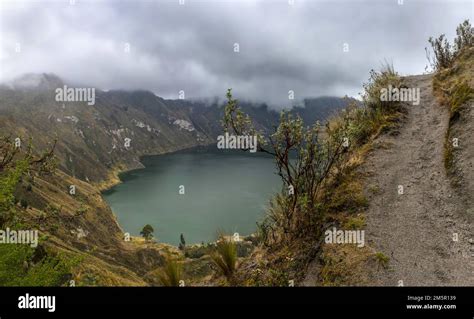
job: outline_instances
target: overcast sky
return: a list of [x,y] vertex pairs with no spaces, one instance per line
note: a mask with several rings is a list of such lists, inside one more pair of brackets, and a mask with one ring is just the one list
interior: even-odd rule
[[[473,15],[473,1],[440,0],[428,1],[403,0],[403,5],[398,5],[398,0],[344,1],[295,0],[292,6],[288,0],[237,1],[185,0],[185,5],[179,5],[179,0],[106,1],[76,0],[75,5],[70,5],[69,0],[53,1],[15,1],[3,0],[0,5],[0,81],[7,81],[24,73],[55,73],[65,80],[105,89],[146,89],[166,98],[178,98],[179,91],[183,89],[186,98],[224,96],[226,89],[232,87],[237,98],[267,102],[284,108],[288,103],[288,91],[293,89],[296,99],[325,95],[357,95],[371,68],[378,68],[384,60],[392,61],[396,69],[403,74],[420,74],[427,64],[424,50],[429,36],[446,33],[449,39],[453,38],[457,24]],[[234,52],[236,43],[240,52]],[[349,52],[343,52],[346,43]]]

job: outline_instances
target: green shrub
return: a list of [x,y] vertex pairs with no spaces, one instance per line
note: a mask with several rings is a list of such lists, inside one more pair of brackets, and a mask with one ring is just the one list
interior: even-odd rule
[[187,258],[196,259],[200,258],[205,255],[210,253],[210,248],[204,245],[198,245],[200,246],[194,245],[196,246],[187,246],[184,252],[185,257]]
[[[380,130],[384,126],[388,128],[389,119],[402,110],[400,102],[381,99],[382,92],[402,87],[402,80],[391,64],[386,63],[379,72],[371,71],[369,80],[364,86],[363,107],[354,104],[327,122],[325,126],[316,123],[311,127],[306,127],[301,119],[283,111],[280,116],[280,121],[273,134],[266,138],[254,128],[251,119],[241,111],[236,100],[232,98],[231,88],[227,93],[228,100],[223,121],[225,130],[237,135],[258,135],[258,151],[270,154],[274,157],[278,174],[283,181],[283,188],[270,203],[267,216],[258,225],[257,235],[261,242],[267,246],[279,243],[285,245],[294,243],[295,239],[318,239],[324,217],[325,205],[323,201],[328,184],[332,183],[338,174],[343,174],[342,167],[347,161],[350,149],[365,144],[372,135]],[[366,205],[366,199],[361,197],[344,196],[362,206]],[[339,208],[346,208],[348,202],[344,201]]]
[[378,263],[378,265],[384,267],[382,268],[387,268],[388,266],[389,260],[390,260],[388,256],[387,256],[381,252],[377,252],[376,254],[375,252],[375,258]]
[[212,259],[219,269],[222,274],[230,281],[232,280],[237,264],[237,247],[235,242],[231,239],[221,235],[217,243],[216,252],[211,255]]
[[451,45],[446,38],[444,34],[441,34],[438,38],[434,38],[430,37],[428,41],[431,45],[434,57],[427,56],[433,68],[437,70],[450,67],[452,65],[454,58],[454,54],[453,49]]
[[164,265],[161,271],[158,275],[159,279],[163,286],[167,286],[170,287],[174,286],[175,287],[179,286],[182,279],[182,265],[174,258],[168,255],[165,259]]
[[20,205],[23,209],[27,209],[28,205],[28,204],[27,200],[23,198],[23,199],[20,200]]
[[434,69],[438,71],[452,66],[456,58],[465,48],[472,47],[474,44],[474,31],[468,19],[466,20],[458,26],[456,30],[457,37],[454,40],[454,45],[451,45],[443,33],[437,38],[430,37],[428,41],[430,43],[433,56],[431,56],[430,51],[426,50],[428,60],[432,67]]
[[17,162],[14,168],[7,171],[2,175],[0,175],[0,212],[6,212],[11,209],[15,199],[14,195],[14,191],[16,187],[19,182],[21,177],[28,169],[28,164],[27,160],[23,160]]
[[77,260],[67,259],[60,256],[53,256],[45,255],[38,258],[36,253],[40,246],[35,249],[27,245],[7,244],[0,244],[0,286],[59,286],[64,285],[71,276],[71,269],[77,262]]
[[465,20],[464,22],[459,25],[458,26],[456,30],[457,35],[454,41],[455,45],[456,54],[459,54],[462,50],[466,48],[471,47],[474,45],[474,27],[473,29],[469,21],[470,20]]
[[450,111],[451,115],[451,119],[458,116],[458,113],[462,105],[474,97],[474,89],[470,87],[466,81],[461,81],[463,82],[457,83],[454,87],[453,92],[451,92],[450,97],[450,105],[451,109]]
[[[398,89],[402,88],[402,82],[400,77],[394,69],[393,65],[386,62],[382,67],[380,71],[371,70],[370,73],[368,82],[363,85],[364,89],[364,93],[362,97],[365,106],[370,110],[375,112],[379,111],[387,113],[399,110],[401,104],[397,101],[382,100],[382,90],[386,90],[390,87]],[[369,113],[365,115],[373,115]]]

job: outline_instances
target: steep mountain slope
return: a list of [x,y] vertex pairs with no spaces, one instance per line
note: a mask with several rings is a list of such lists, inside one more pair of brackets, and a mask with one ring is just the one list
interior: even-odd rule
[[[161,256],[163,250],[169,250],[165,245],[130,242],[124,240],[126,236],[116,221],[113,213],[100,194],[100,189],[118,181],[117,172],[140,167],[139,157],[148,154],[158,154],[215,142],[216,135],[220,133],[221,108],[217,105],[212,106],[186,101],[171,101],[162,99],[149,92],[96,91],[96,105],[89,105],[85,102],[56,102],[55,89],[65,84],[55,75],[37,75],[28,75],[0,88],[0,136],[21,137],[21,148],[26,148],[30,142],[38,152],[49,149],[56,139],[55,154],[58,160],[58,169],[51,175],[40,176],[32,175],[21,182],[15,193],[16,200],[24,204],[16,206],[17,215],[23,226],[32,229],[38,229],[43,239],[39,248],[53,255],[64,254],[69,259],[80,257],[81,261],[73,276],[77,285],[145,285],[144,275],[160,266],[163,260]],[[271,120],[270,111],[265,110],[263,124]],[[72,185],[75,189],[75,194],[69,193]],[[125,145],[128,137],[130,145]],[[259,125],[264,130],[269,128]]]
[[[60,161],[60,168],[71,175],[87,181],[98,182],[106,179],[110,170],[120,165],[122,170],[140,166],[139,156],[147,154],[157,154],[211,142],[212,132],[205,132],[194,127],[193,121],[184,107],[169,107],[164,100],[148,92],[110,92],[96,91],[96,104],[91,106],[84,102],[55,102],[55,88],[63,86],[62,80],[47,74],[41,84],[31,89],[11,89],[5,86],[0,89],[0,120],[2,124],[1,133],[21,136],[25,139],[32,135],[34,145],[38,148],[44,148],[56,138],[58,141],[56,153]],[[126,139],[130,139],[130,146],[126,146]]]
[[[68,174],[83,180],[97,183],[106,181],[117,182],[116,176],[110,176],[110,173],[140,167],[139,160],[140,156],[174,151],[195,146],[214,143],[217,135],[222,132],[221,121],[223,114],[223,104],[214,103],[208,106],[205,102],[181,100],[165,100],[147,91],[96,91],[95,105],[89,105],[85,102],[56,102],[55,97],[55,88],[62,88],[65,84],[60,78],[51,74],[28,74],[8,85],[0,86],[0,134],[24,137],[25,140],[32,136],[34,146],[43,150],[57,138],[56,153],[60,161],[60,169]],[[329,113],[328,108],[338,108],[348,103],[341,98],[323,98],[315,105],[308,105],[304,108],[295,108],[292,112],[303,117],[310,124],[317,119],[323,120]],[[257,128],[265,132],[271,132],[279,117],[278,113],[269,109],[266,104],[258,105],[242,103],[241,108],[254,119]],[[331,102],[329,106],[324,103],[329,99]],[[128,138],[130,145],[125,145]]]
[[[141,167],[140,156],[158,154],[216,142],[216,136],[222,132],[220,121],[223,116],[223,105],[216,103],[208,104],[203,102],[182,100],[165,100],[147,91],[96,91],[95,104],[90,106],[85,102],[59,102],[55,100],[55,90],[66,85],[61,79],[52,74],[29,74],[7,85],[0,86],[0,136],[21,137],[22,148],[31,143],[38,152],[49,149],[56,140],[55,154],[58,160],[58,169],[52,175],[32,176],[22,181],[15,193],[17,200],[25,204],[16,206],[18,217],[24,226],[39,230],[44,239],[39,246],[50,254],[65,254],[68,259],[80,257],[81,261],[72,277],[78,285],[145,285],[153,282],[155,276],[147,277],[148,273],[155,271],[163,262],[162,252],[174,249],[165,245],[127,241],[111,210],[102,198],[100,190],[118,182],[118,172]],[[278,113],[269,109],[265,104],[255,106],[250,103],[242,103],[241,108],[254,119],[256,127],[265,132],[271,131],[279,118]],[[70,193],[70,186],[75,186],[75,194]]]

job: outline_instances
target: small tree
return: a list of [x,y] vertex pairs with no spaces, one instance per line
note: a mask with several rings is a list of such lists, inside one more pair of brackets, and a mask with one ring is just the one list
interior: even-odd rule
[[180,250],[184,250],[186,246],[186,244],[185,239],[183,234],[181,232],[180,239],[179,248]]
[[437,38],[430,37],[428,41],[431,45],[434,56],[432,58],[427,50],[427,57],[429,61],[433,68],[437,70],[450,67],[452,63],[454,55],[453,50],[451,45],[446,38],[444,34],[442,34]]
[[23,209],[27,209],[28,205],[28,203],[26,199],[22,198],[20,201],[20,205]]
[[458,53],[459,52],[465,48],[474,46],[474,29],[471,25],[469,21],[470,20],[466,20],[458,26],[456,30],[457,37],[456,37],[454,41],[455,45],[455,49]]
[[147,241],[152,239],[153,238],[153,234],[154,230],[152,226],[148,224],[146,225],[145,225],[140,233],[140,235],[146,239],[144,240],[148,240]]
[[[275,159],[278,174],[284,183],[281,195],[282,200],[279,204],[284,205],[281,210],[283,214],[279,215],[277,220],[267,220],[270,224],[263,227],[269,231],[279,233],[281,239],[288,241],[298,237],[304,237],[309,234],[316,235],[321,219],[318,202],[324,184],[328,177],[334,172],[333,168],[347,150],[344,144],[346,127],[342,125],[335,128],[324,127],[317,123],[310,127],[305,127],[300,117],[293,117],[290,113],[282,111],[279,124],[274,133],[266,137],[255,129],[249,116],[243,113],[238,106],[237,100],[233,99],[231,89],[227,93],[227,103],[223,122],[224,130],[237,135],[247,135],[256,136],[258,141],[257,150],[272,155]],[[320,134],[322,130],[329,132],[328,137],[323,139]]]
[[433,57],[426,47],[427,58],[432,67],[436,70],[438,70],[451,67],[455,59],[465,48],[472,47],[474,44],[474,30],[468,20],[466,20],[458,26],[456,30],[457,37],[454,40],[454,45],[451,45],[443,33],[437,38],[430,37],[428,41],[429,41],[434,56]]

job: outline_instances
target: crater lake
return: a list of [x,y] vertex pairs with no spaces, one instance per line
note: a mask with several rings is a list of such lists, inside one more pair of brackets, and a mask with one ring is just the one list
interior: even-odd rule
[[[138,237],[144,225],[149,224],[154,228],[154,236],[156,241],[177,245],[182,232],[187,244],[215,241],[219,231],[228,234],[238,233],[243,236],[255,232],[257,222],[262,220],[271,196],[281,189],[281,181],[277,174],[273,158],[267,154],[238,151],[220,150],[214,147],[198,148],[156,156],[148,156],[141,159],[146,168],[130,171],[120,175],[122,182],[102,194],[111,207],[124,231]],[[184,186],[184,194],[180,194],[181,187]]]

